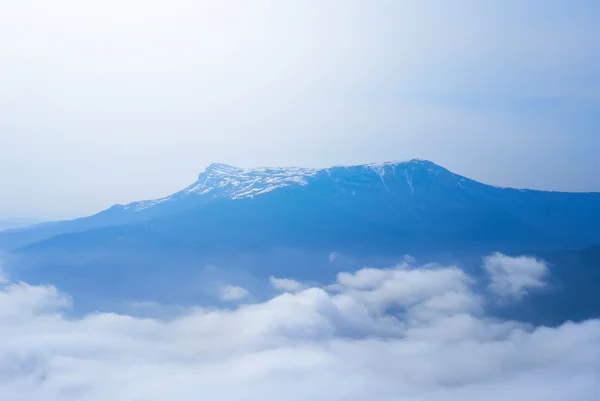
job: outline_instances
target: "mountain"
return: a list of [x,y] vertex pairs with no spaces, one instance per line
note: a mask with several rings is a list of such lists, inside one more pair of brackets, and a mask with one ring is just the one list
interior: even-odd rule
[[[144,235],[161,235],[160,230],[177,242],[177,230],[185,230],[185,241],[203,241],[223,235],[223,239],[239,236],[245,230],[261,227],[261,236],[271,230],[278,240],[286,240],[280,236],[306,235],[313,236],[321,230],[340,231],[343,226],[347,237],[355,235],[357,241],[364,241],[364,233],[356,230],[370,230],[373,236],[389,232],[406,241],[490,243],[544,246],[561,248],[591,246],[600,241],[600,193],[565,193],[501,188],[483,184],[455,174],[431,162],[417,159],[404,162],[392,162],[345,167],[341,166],[324,169],[280,168],[245,169],[219,164],[211,164],[192,185],[168,197],[114,206],[95,215],[70,221],[46,224],[0,234],[0,248],[13,249],[68,233],[84,232],[81,236],[95,237],[105,235],[113,237],[123,230],[153,230]],[[53,239],[44,246],[77,240],[75,235]],[[94,229],[126,226],[96,232],[85,232]],[[95,241],[83,241],[92,246]]]
[[[114,206],[93,216],[0,233],[0,248],[11,251],[6,265],[19,266],[10,274],[31,283],[51,282],[80,299],[98,299],[98,293],[140,298],[160,294],[170,301],[197,302],[197,286],[207,282],[216,269],[230,281],[250,285],[272,275],[307,280],[328,280],[342,269],[351,269],[378,263],[394,263],[407,254],[439,261],[467,257],[476,260],[492,250],[513,253],[534,251],[547,252],[588,247],[600,243],[600,194],[549,192],[495,187],[471,180],[424,159],[353,166],[338,166],[324,169],[274,168],[245,169],[219,164],[211,164],[192,185],[168,197]],[[334,262],[328,257],[333,252],[342,256]]]
[[222,164],[213,163],[204,172],[200,174],[197,181],[188,187],[172,195],[158,199],[135,202],[125,205],[116,205],[92,216],[66,221],[39,224],[34,226],[11,230],[0,236],[0,249],[16,249],[26,244],[41,241],[60,234],[78,232],[96,228],[138,223],[191,210],[210,202],[221,200],[250,198],[273,190],[291,185],[306,185],[305,177],[310,177],[316,170],[292,168],[284,169],[242,169]]

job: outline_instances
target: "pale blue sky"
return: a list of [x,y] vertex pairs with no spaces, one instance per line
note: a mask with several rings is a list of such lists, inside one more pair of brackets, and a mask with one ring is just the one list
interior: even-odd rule
[[205,166],[214,161],[250,167],[264,165],[326,166],[424,157],[466,176],[497,185],[578,191],[600,191],[600,1],[544,0],[371,1],[333,0],[274,1],[110,0],[98,2],[26,0],[0,2],[0,214],[90,213],[114,204],[166,195],[190,183]]

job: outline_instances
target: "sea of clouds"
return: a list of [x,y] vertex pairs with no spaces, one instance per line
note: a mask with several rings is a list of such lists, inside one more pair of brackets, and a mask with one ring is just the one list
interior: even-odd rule
[[479,284],[459,267],[431,264],[418,266],[411,258],[387,269],[366,268],[355,272],[340,273],[336,281],[320,287],[273,276],[270,283],[279,294],[265,302],[245,304],[247,290],[233,286],[223,288],[221,295],[232,307],[209,309],[195,307],[168,319],[143,318],[114,313],[98,313],[72,318],[66,313],[75,301],[52,286],[34,286],[5,279],[0,285],[0,401],[61,400],[106,401],[163,400],[295,400],[347,400],[356,401],[421,400],[510,401],[597,400],[600,393],[600,320],[593,320],[550,328],[491,318],[485,314],[486,305],[497,302],[519,302],[530,290],[544,286],[549,272],[545,262],[531,258],[493,254],[482,261],[487,281]]

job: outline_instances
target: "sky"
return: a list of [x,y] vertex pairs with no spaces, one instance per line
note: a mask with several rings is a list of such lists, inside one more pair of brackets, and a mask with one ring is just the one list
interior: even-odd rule
[[78,215],[96,212],[113,204],[164,196],[189,185],[206,166],[215,161],[244,167],[273,166],[321,167],[416,158],[426,158],[462,175],[495,185],[569,191],[600,191],[600,37],[600,3],[595,0],[418,1],[296,0],[171,0],[107,0],[99,2],[24,0],[0,0],[0,216]]
[[[484,310],[493,303],[515,303],[547,286],[548,267],[543,261],[523,256],[513,257],[495,253],[481,260],[485,276],[478,283],[458,266],[434,264],[422,266],[409,259],[384,269],[369,268],[339,273],[335,282],[315,285],[272,276],[273,296],[259,303],[245,300],[253,295],[241,287],[226,286],[221,296],[230,306],[207,309],[196,307],[186,309],[167,319],[115,313],[95,313],[74,317],[68,314],[75,300],[51,285],[32,285],[4,276],[0,283],[0,387],[3,399],[14,401],[42,399],[52,401],[148,400],[197,400],[200,393],[204,398],[228,401],[256,400],[377,401],[513,400],[522,401],[596,400],[600,387],[600,320],[596,319],[553,327],[537,327],[487,316]],[[136,303],[139,309],[160,309],[160,304]]]

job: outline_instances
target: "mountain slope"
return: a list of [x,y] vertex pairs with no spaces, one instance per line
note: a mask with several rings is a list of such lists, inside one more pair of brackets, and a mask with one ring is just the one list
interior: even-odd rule
[[216,163],[210,165],[204,172],[200,174],[197,181],[183,190],[164,198],[135,202],[125,205],[117,205],[91,216],[72,220],[40,224],[15,230],[8,230],[0,234],[0,249],[15,249],[27,244],[44,240],[60,234],[78,232],[96,228],[133,224],[183,212],[217,200],[232,199],[239,199],[266,193],[275,188],[290,185],[304,184],[303,177],[312,175],[313,170],[305,169],[259,169],[245,170]]

